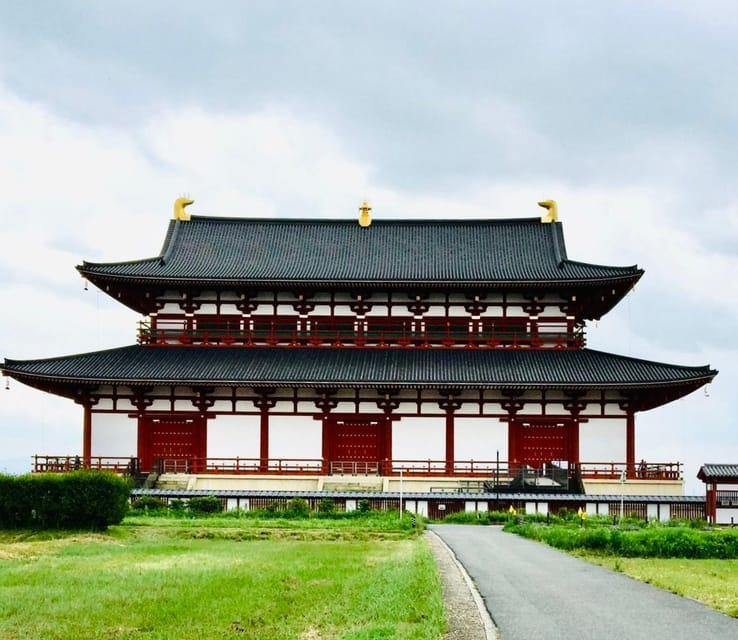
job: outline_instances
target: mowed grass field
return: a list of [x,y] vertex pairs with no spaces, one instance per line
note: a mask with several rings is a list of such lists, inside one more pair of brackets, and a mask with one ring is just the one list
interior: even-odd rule
[[318,526],[285,528],[230,521],[184,522],[131,519],[103,534],[0,532],[0,639],[73,639],[102,638],[199,639],[220,638],[312,640],[441,639],[445,623],[441,587],[430,551],[423,538],[398,531],[374,530],[359,526],[322,529]]
[[586,554],[578,552],[577,556],[616,571],[620,571],[636,579],[670,591],[679,595],[697,600],[732,617],[738,617],[738,560],[730,559],[636,558],[627,558]]

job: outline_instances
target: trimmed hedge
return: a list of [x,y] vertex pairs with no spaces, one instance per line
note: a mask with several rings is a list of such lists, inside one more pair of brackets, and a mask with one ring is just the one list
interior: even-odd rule
[[103,530],[109,526],[121,522],[127,511],[130,491],[129,483],[117,475],[107,472],[81,470],[63,474],[31,474],[19,476],[0,476],[0,528],[11,529],[25,528],[36,529],[80,529]]
[[525,537],[544,542],[554,547],[567,551],[579,549],[603,554],[627,557],[680,558],[704,558],[733,559],[738,558],[738,530],[730,529],[704,530],[688,526],[668,526],[656,525],[634,529],[621,529],[611,526],[572,526],[560,525],[550,526],[529,523],[519,524],[510,523],[504,528]]
[[213,496],[191,497],[187,503],[187,507],[193,515],[205,515],[223,512],[223,504],[219,497]]

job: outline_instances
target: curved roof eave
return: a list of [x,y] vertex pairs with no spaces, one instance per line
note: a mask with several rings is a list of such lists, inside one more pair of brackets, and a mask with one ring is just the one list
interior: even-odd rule
[[162,384],[248,386],[312,386],[317,387],[394,386],[404,388],[427,388],[450,387],[485,389],[610,388],[624,390],[662,389],[700,385],[711,381],[718,372],[707,367],[688,367],[661,363],[585,349],[574,351],[496,350],[439,350],[387,349],[275,348],[146,346],[136,345],[98,352],[31,361],[6,360],[0,367],[3,373],[23,381],[85,385],[115,384],[140,385]]
[[284,287],[368,287],[372,288],[389,286],[400,287],[469,287],[494,289],[512,287],[538,289],[543,286],[574,287],[580,286],[595,287],[599,285],[637,282],[644,273],[640,268],[628,273],[606,277],[589,278],[476,280],[450,279],[439,280],[425,279],[407,279],[401,280],[383,279],[293,279],[223,277],[225,278],[203,278],[112,274],[85,270],[78,267],[79,272],[92,281],[143,284],[199,286],[236,287],[265,286]]

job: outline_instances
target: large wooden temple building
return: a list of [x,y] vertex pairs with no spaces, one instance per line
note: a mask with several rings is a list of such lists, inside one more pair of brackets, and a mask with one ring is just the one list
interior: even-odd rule
[[588,494],[681,495],[682,471],[677,461],[643,460],[637,449],[637,414],[675,400],[710,382],[717,372],[708,366],[679,366],[586,349],[586,322],[604,317],[644,275],[640,268],[583,263],[569,259],[554,202],[540,203],[550,211],[542,218],[463,220],[371,220],[368,204],[362,206],[360,219],[262,219],[190,216],[180,199],[159,256],[117,263],[84,263],[77,267],[83,277],[140,316],[137,343],[110,350],[36,360],[4,360],[2,374],[46,392],[66,397],[84,407],[80,451],[36,458],[36,471],[81,466],[138,470],[182,478],[190,489],[248,488],[317,491],[357,488],[379,492],[396,490],[401,480],[406,491],[429,492],[464,490],[572,490]]

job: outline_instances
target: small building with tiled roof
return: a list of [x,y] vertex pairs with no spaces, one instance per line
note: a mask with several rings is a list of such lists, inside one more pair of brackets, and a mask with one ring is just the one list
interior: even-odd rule
[[726,464],[706,463],[699,470],[697,477],[705,483],[706,489],[706,500],[705,515],[709,521],[718,524],[726,524],[733,525],[738,524],[738,464]]
[[635,414],[675,400],[710,382],[717,372],[707,366],[684,366],[654,362],[586,349],[585,322],[605,316],[644,274],[637,266],[606,266],[569,260],[561,224],[554,218],[467,220],[368,220],[366,207],[360,220],[251,219],[176,215],[169,225],[160,256],[116,263],[84,263],[77,268],[84,278],[141,315],[137,344],[110,350],[35,360],[5,359],[1,372],[31,386],[72,399],[84,406],[84,437],[80,453],[36,460],[39,469],[79,465],[186,473],[189,488],[221,486],[326,490],[352,483],[391,491],[402,481],[408,491],[457,490],[471,485],[505,492],[520,484],[548,490],[678,495],[683,485],[678,461],[637,461]]

